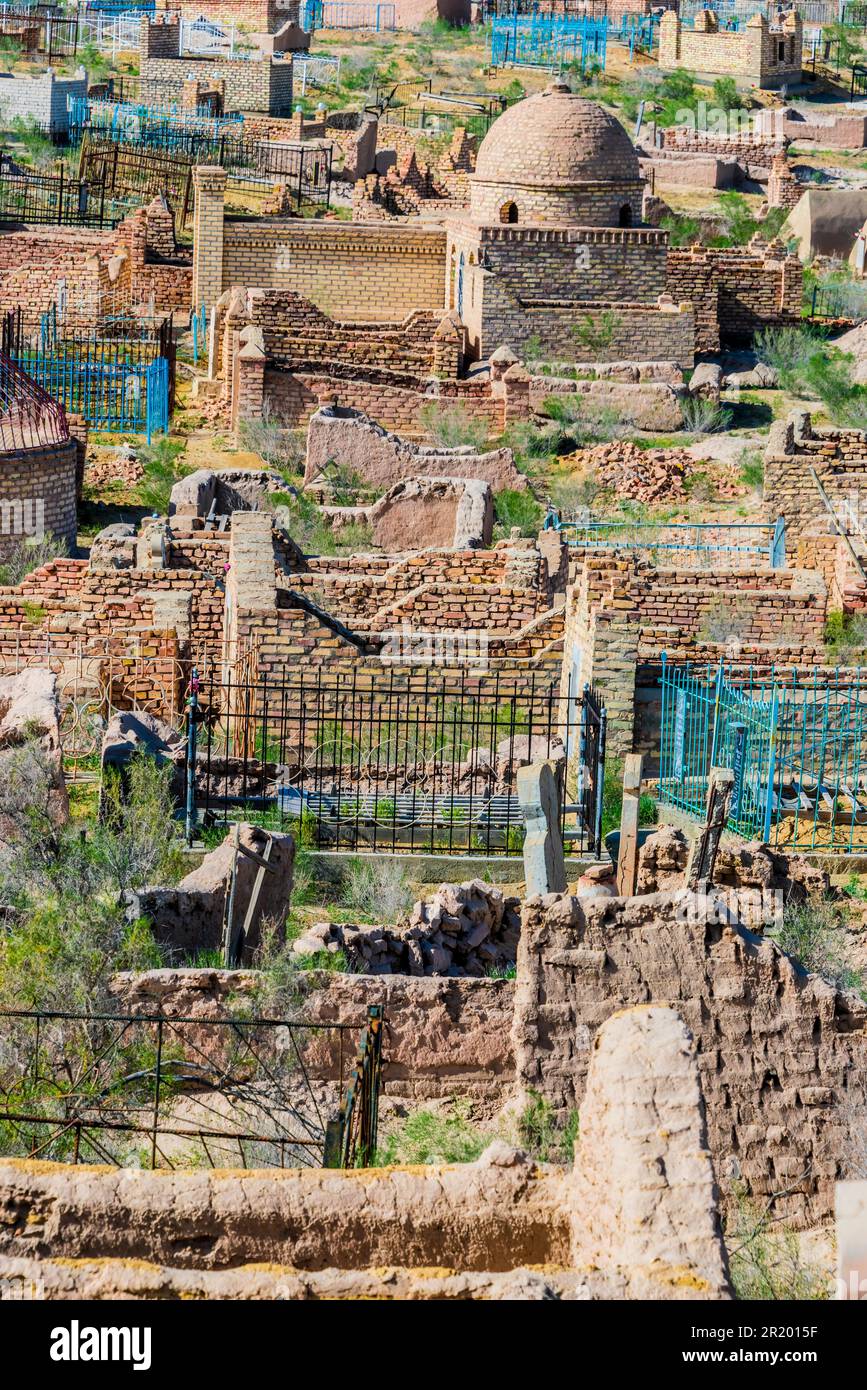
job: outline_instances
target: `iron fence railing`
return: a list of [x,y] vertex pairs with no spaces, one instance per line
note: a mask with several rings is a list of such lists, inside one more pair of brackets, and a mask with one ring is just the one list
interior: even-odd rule
[[56,176],[11,168],[6,163],[0,167],[0,224],[66,225],[99,229],[116,226],[119,218],[111,216],[112,208],[106,204],[105,175],[88,182],[65,175],[62,169]]
[[522,683],[497,672],[446,679],[428,671],[410,680],[392,668],[381,676],[300,671],[289,678],[197,682],[188,717],[187,827],[251,820],[267,828],[291,830],[302,844],[322,848],[394,852],[510,854],[520,852],[525,831],[516,786],[517,768],[533,760],[552,759],[558,768],[562,795],[561,830],[576,851],[599,852],[605,749],[605,711],[593,693],[568,681],[563,690],[535,673]]
[[382,1006],[371,1008],[353,1061],[353,1039],[359,1036],[357,1024],[305,1023],[283,1018],[194,1018],[147,1014],[49,1012],[18,1010],[0,1012],[0,1151],[6,1155],[73,1163],[92,1162],[143,1168],[369,1166],[375,1153],[379,1095],[382,1084]]
[[318,29],[350,29],[362,31],[382,32],[393,31],[396,27],[396,6],[392,3],[379,3],[375,0],[302,0],[300,15],[301,27],[311,34]]
[[384,1018],[383,1006],[369,1006],[368,1021],[363,1032],[346,1091],[342,1099],[339,1116],[333,1123],[326,1146],[326,1166],[355,1168],[371,1166],[375,1160],[377,1146],[379,1101],[382,1085],[382,1053]]
[[659,798],[691,815],[704,816],[709,770],[716,765],[735,770],[735,785],[728,826],[738,834],[790,849],[845,853],[867,850],[867,673],[863,669],[772,672],[764,675],[728,670],[722,665],[708,670],[670,663],[663,654]]
[[70,436],[64,408],[4,353],[0,351],[0,451],[9,452],[65,442]]
[[596,19],[586,16],[574,17],[539,14],[523,17],[515,15],[491,20],[491,66],[524,65],[558,70],[565,66],[578,65],[582,72],[590,65],[604,69],[609,30],[607,19]]
[[0,344],[3,352],[69,414],[81,415],[92,427],[112,432],[127,431],[146,434],[149,443],[154,433],[167,431],[173,401],[175,349],[171,316],[153,323],[124,316],[102,323],[97,331],[89,333],[65,329],[56,305],[42,316],[38,330],[26,330],[21,305],[0,320]]
[[766,565],[776,569],[786,567],[786,538],[785,517],[778,517],[774,523],[672,523],[638,522],[629,519],[603,520],[590,517],[570,519],[553,510],[545,518],[544,529],[558,530],[569,545],[590,549],[633,549],[645,552],[651,560],[660,565],[677,561],[679,566],[700,567],[711,561],[715,569],[737,570]]

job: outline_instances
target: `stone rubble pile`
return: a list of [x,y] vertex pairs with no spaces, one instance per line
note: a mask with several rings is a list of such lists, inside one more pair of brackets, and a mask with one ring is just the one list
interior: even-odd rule
[[593,473],[600,487],[615,493],[619,500],[626,499],[646,503],[688,500],[688,480],[696,473],[708,474],[719,497],[728,498],[741,496],[747,490],[737,482],[736,471],[728,466],[697,461],[686,448],[655,448],[643,449],[630,441],[618,440],[578,450],[560,460],[572,469]]
[[408,925],[393,927],[315,923],[293,943],[293,951],[299,955],[344,951],[350,970],[366,974],[407,974],[413,976],[479,977],[514,965],[520,932],[520,904],[518,898],[505,898],[499,890],[477,878],[461,884],[442,884],[431,899],[416,902]]

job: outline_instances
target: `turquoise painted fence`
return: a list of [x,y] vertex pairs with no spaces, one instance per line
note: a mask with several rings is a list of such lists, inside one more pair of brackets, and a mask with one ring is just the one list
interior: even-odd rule
[[847,853],[867,851],[867,673],[866,669],[773,672],[762,675],[719,667],[710,669],[670,663],[663,653],[659,791],[660,800],[691,816],[704,816],[709,769],[716,766],[733,768],[736,780],[728,827],[748,839],[759,839],[782,848]]

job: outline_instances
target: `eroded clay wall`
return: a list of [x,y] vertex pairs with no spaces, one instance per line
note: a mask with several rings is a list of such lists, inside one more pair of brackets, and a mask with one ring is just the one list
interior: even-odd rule
[[771,942],[735,926],[724,926],[699,914],[691,921],[670,895],[656,893],[639,898],[582,900],[564,895],[530,899],[524,904],[516,986],[514,1037],[519,1087],[541,1093],[562,1117],[581,1104],[596,1030],[616,1011],[640,1003],[665,1002],[678,1011],[695,1038],[711,1148],[718,1180],[726,1193],[740,1180],[760,1202],[776,1196],[775,1214],[803,1225],[818,1224],[832,1217],[834,1187],[864,1119],[864,1085],[867,1074],[867,1006],[855,992],[842,993],[798,965]]

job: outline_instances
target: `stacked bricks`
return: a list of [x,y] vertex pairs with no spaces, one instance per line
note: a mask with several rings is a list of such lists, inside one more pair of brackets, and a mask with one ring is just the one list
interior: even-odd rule
[[378,367],[405,374],[416,379],[436,375],[457,376],[461,342],[461,336],[455,333],[448,358],[435,340],[443,314],[419,310],[408,315],[401,323],[339,322],[322,313],[308,300],[287,291],[255,291],[249,295],[251,322],[262,329],[265,350],[269,360],[281,367],[308,367],[339,362],[363,368]]
[[684,125],[658,129],[657,135],[663,150],[716,155],[728,159],[733,159],[746,168],[753,165],[770,167],[777,156],[785,153],[786,141],[783,137],[774,138],[773,132],[730,136],[714,132],[696,131]]
[[222,90],[225,110],[262,112],[280,116],[290,116],[292,111],[292,62],[270,58],[210,59],[180,55],[180,21],[153,23],[144,18],[141,29],[140,58],[141,101],[158,105],[168,99],[181,102],[190,83],[195,82],[197,87],[216,85]]
[[778,242],[762,247],[755,240],[747,250],[697,247],[669,250],[667,258],[667,286],[672,298],[691,301],[695,313],[696,335],[695,352],[717,352],[722,344],[735,346],[751,341],[758,330],[764,327],[794,325],[800,322],[803,287],[803,268],[797,257],[788,255]]
[[719,18],[713,11],[701,11],[695,16],[693,28],[686,28],[674,11],[667,11],[660,20],[658,65],[662,71],[683,68],[701,75],[731,75],[741,84],[770,89],[801,82],[803,25],[800,15],[790,11],[779,25],[771,26],[763,14],[755,14],[740,31],[719,30]]
[[0,559],[9,555],[28,534],[34,534],[34,524],[38,523],[37,506],[41,504],[43,511],[43,528],[46,534],[55,536],[72,548],[76,543],[77,443],[73,438],[60,443],[44,445],[36,448],[0,453],[0,513],[3,517],[0,532]]

